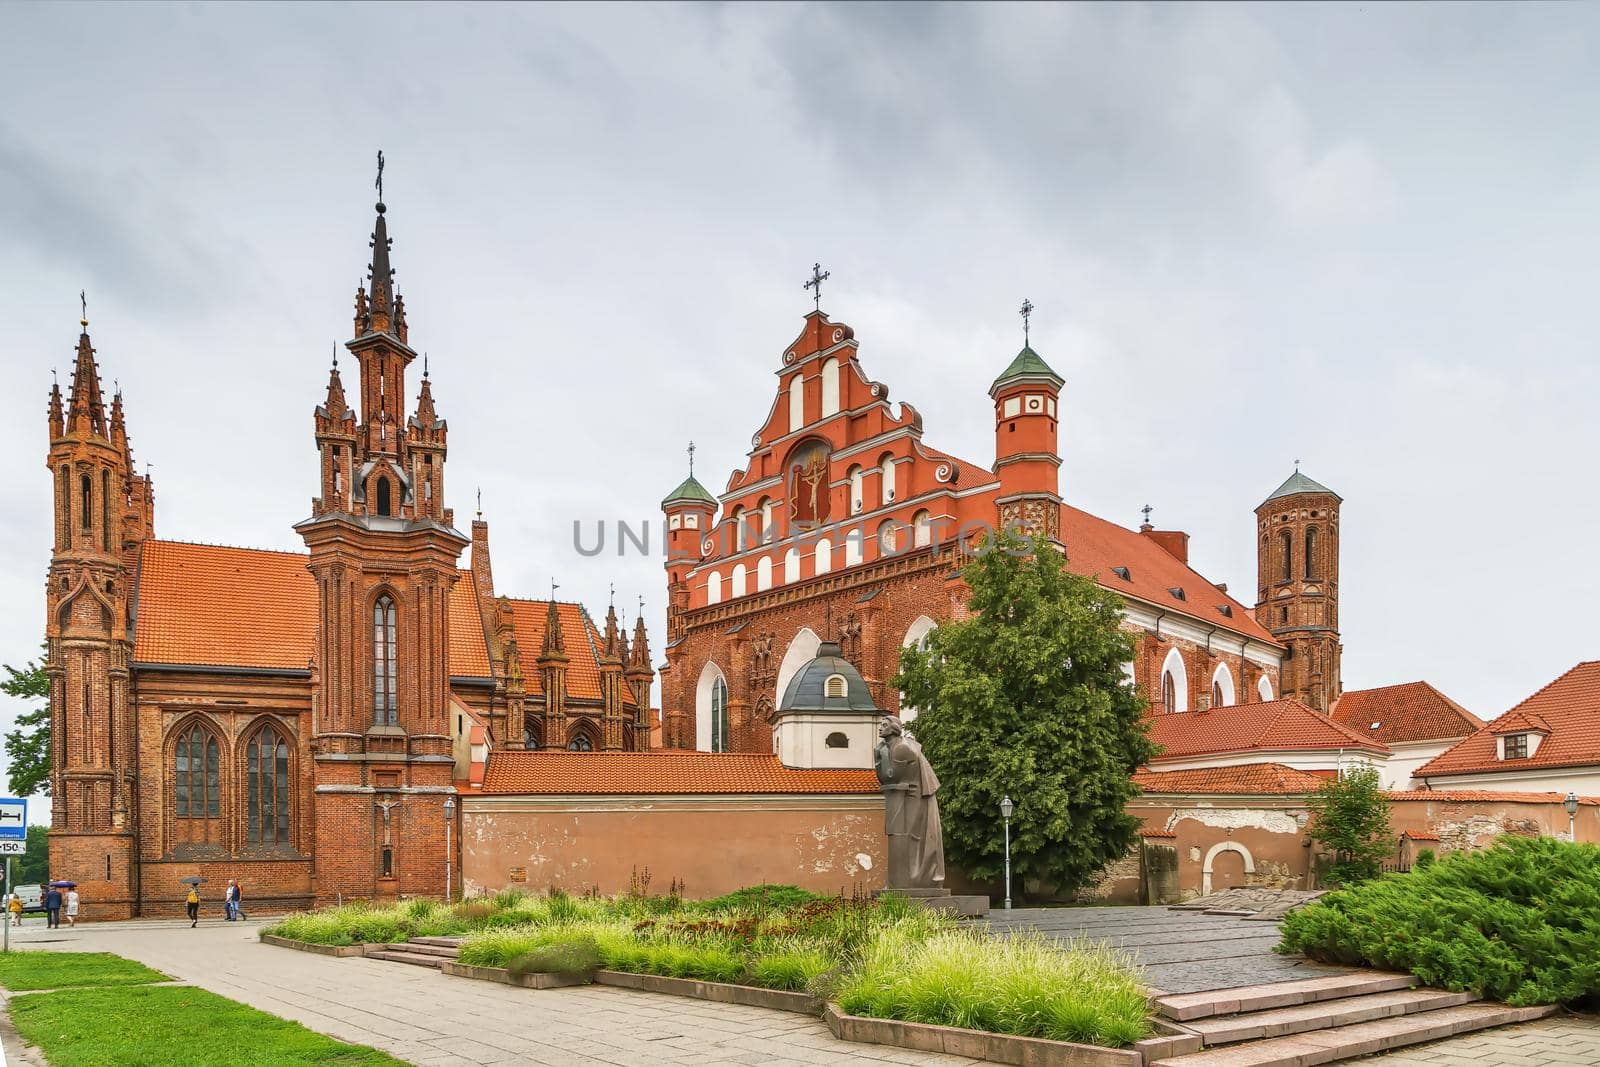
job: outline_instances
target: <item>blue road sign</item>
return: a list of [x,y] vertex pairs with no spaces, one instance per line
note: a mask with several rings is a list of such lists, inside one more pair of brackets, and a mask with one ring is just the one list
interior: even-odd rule
[[27,799],[0,798],[0,841],[26,841],[27,831]]

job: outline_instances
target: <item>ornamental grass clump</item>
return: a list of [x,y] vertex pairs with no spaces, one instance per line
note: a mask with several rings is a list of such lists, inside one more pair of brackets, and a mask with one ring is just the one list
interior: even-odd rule
[[594,936],[586,934],[578,934],[545,944],[513,958],[507,963],[506,968],[512,975],[520,976],[537,973],[553,974],[566,978],[591,980],[601,964],[599,948]]
[[1037,936],[992,937],[970,930],[951,930],[920,941],[897,929],[884,932],[867,950],[860,968],[840,979],[834,998],[850,1014],[1113,1047],[1128,1045],[1148,1034],[1148,1005],[1136,971],[1126,955],[1101,945],[1077,944],[1065,948]]
[[754,958],[749,967],[747,978],[749,984],[771,989],[796,992],[815,991],[820,980],[835,969],[834,960],[817,948],[778,948]]
[[291,915],[263,929],[262,933],[308,943],[338,946],[368,943],[386,943],[404,941],[412,936],[416,921],[402,906],[374,909],[364,904],[356,903],[314,912]]
[[1470,991],[1517,1006],[1600,1000],[1600,847],[1567,843],[1551,838],[1505,838],[1489,850],[1448,855],[1413,870],[1329,894],[1285,917],[1278,952],[1299,952],[1317,960],[1411,972],[1425,984],[1455,991]]

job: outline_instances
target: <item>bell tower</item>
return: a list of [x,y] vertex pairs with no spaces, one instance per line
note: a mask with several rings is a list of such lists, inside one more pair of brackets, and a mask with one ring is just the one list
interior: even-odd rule
[[1060,457],[1058,448],[1059,392],[1064,381],[1028,344],[1028,324],[1034,306],[1025,301],[1021,310],[1025,328],[1025,346],[993,383],[989,392],[994,404],[996,447],[995,469],[1001,484],[997,517],[1001,528],[1008,528],[1030,536],[1041,536],[1061,546],[1059,478]]
[[1290,649],[1280,672],[1280,696],[1296,699],[1325,714],[1342,693],[1339,618],[1339,517],[1342,500],[1336,493],[1302,474],[1297,470],[1255,510],[1258,523],[1258,599],[1255,611],[1257,621]]
[[318,584],[314,757],[318,898],[394,899],[400,896],[444,894],[446,874],[444,800],[454,792],[449,721],[449,592],[458,578],[457,559],[470,541],[453,527],[453,511],[443,506],[447,424],[437,414],[426,370],[414,415],[405,418],[406,372],[418,354],[409,346],[404,301],[394,291],[379,158],[379,199],[371,244],[370,285],[357,288],[354,337],[344,345],[359,364],[359,414],[347,404],[337,362],[331,372],[325,401],[314,410],[314,436],[319,455],[319,495],[312,500],[311,516],[295,526],[310,551],[308,567]]
[[52,386],[48,409],[49,447],[47,462],[54,488],[55,537],[47,582],[46,661],[51,710],[51,875],[77,881],[86,918],[130,918],[134,909],[137,756],[131,708],[129,578],[140,540],[150,535],[150,479],[134,476],[119,391],[107,415],[85,314],[78,343],[69,399],[64,412],[59,386]]

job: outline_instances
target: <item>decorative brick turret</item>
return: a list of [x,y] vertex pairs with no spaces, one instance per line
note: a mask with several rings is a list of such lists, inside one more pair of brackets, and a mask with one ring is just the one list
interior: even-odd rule
[[1258,521],[1258,599],[1255,611],[1257,621],[1290,649],[1280,673],[1281,696],[1295,698],[1326,714],[1342,692],[1339,620],[1339,513],[1342,500],[1335,492],[1296,471],[1255,510]]
[[996,502],[1000,525],[1028,535],[1042,535],[1059,545],[1061,541],[1058,434],[1058,399],[1063,380],[1026,344],[1007,368],[992,384],[989,394],[994,402],[996,445],[995,471],[1002,486]]

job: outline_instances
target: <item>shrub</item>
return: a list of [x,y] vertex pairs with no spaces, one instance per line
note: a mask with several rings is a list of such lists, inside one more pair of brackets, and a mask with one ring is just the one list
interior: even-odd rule
[[755,886],[742,888],[726,895],[703,902],[701,906],[705,911],[713,913],[735,911],[763,914],[775,911],[789,911],[815,901],[827,899],[819,895],[792,885],[776,884],[763,884]]
[[1309,835],[1334,851],[1334,861],[1328,879],[1335,885],[1347,885],[1378,877],[1381,862],[1393,851],[1387,796],[1382,789],[1380,774],[1371,766],[1360,766],[1324,783],[1310,803],[1316,816]]
[[917,941],[898,928],[882,933],[867,950],[860,969],[842,978],[835,994],[841,1009],[853,1014],[1116,1047],[1134,1042],[1148,1034],[1148,1004],[1137,974],[1125,955],[1100,945],[1077,945],[1064,949],[1037,936],[992,937],[966,930],[944,932],[927,941]]
[[1418,869],[1425,869],[1433,864],[1437,858],[1433,849],[1425,848],[1419,851],[1415,859],[1415,867]]
[[833,961],[820,950],[798,949],[777,949],[757,957],[750,965],[748,977],[751,984],[776,990],[803,991],[813,988],[813,983],[833,968]]
[[507,964],[507,970],[518,976],[533,973],[548,973],[571,977],[591,978],[600,965],[600,954],[595,938],[590,935],[577,935],[546,944],[511,959]]
[[1456,991],[1471,991],[1515,1005],[1566,1003],[1600,993],[1600,848],[1548,839],[1505,838],[1491,850],[1451,855],[1408,872],[1332,893],[1286,917],[1279,952],[1301,952],[1316,960],[1408,971],[1425,983]]

